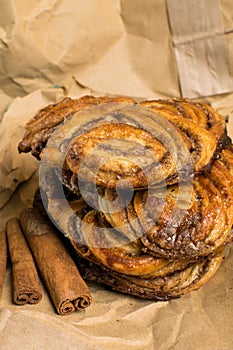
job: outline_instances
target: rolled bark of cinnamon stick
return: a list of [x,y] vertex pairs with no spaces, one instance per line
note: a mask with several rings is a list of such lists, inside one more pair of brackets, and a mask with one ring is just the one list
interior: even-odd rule
[[0,296],[1,298],[4,281],[6,268],[7,260],[7,249],[6,232],[4,231],[0,231]]
[[15,304],[20,305],[31,304],[35,304],[39,303],[42,298],[42,293],[40,285],[39,278],[34,261],[27,243],[21,230],[19,220],[16,218],[12,218],[7,221],[6,225],[7,237],[9,249],[10,257],[12,265],[13,285],[13,300]]
[[85,282],[82,278],[73,260],[67,250],[65,246],[60,239],[56,229],[43,217],[39,213],[36,209],[29,208],[22,211],[20,216],[20,220],[24,233],[29,244],[43,279],[47,287],[49,293],[59,315],[67,315],[78,309],[83,309],[87,307],[91,304],[92,300],[89,290]]

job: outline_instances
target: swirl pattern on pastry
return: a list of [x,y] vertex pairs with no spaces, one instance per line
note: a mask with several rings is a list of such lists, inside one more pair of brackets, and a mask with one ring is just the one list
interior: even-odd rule
[[[160,257],[172,259],[192,258],[200,256],[205,256],[222,246],[229,235],[233,224],[233,177],[225,164],[227,158],[222,156],[222,160],[215,160],[210,173],[205,173],[196,175],[193,182],[193,189],[190,202],[187,202],[186,182],[167,187],[165,195],[161,195],[157,189],[148,196],[148,190],[135,191],[132,201],[126,205],[121,205],[124,198],[122,194],[118,196],[115,190],[111,189],[105,189],[104,195],[105,201],[100,203],[103,212],[108,222],[114,227],[129,237],[140,238],[144,246],[143,250]],[[231,162],[233,158],[229,149],[225,153]],[[124,208],[118,211],[117,205]],[[182,197],[179,197],[182,192]]]
[[42,150],[46,145],[48,140],[51,135],[67,118],[71,118],[74,113],[85,108],[95,105],[103,104],[112,102],[116,102],[135,103],[133,99],[126,97],[109,97],[105,96],[101,97],[96,97],[87,95],[77,99],[74,99],[67,97],[58,102],[54,104],[51,104],[43,108],[25,125],[26,131],[24,136],[18,147],[19,152],[31,152],[36,158],[40,159],[40,154]]

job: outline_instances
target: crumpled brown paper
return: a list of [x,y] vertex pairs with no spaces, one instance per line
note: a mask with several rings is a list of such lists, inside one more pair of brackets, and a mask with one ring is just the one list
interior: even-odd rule
[[226,52],[223,21],[220,6],[220,2],[216,0],[166,0],[171,28],[173,35],[173,40],[180,81],[182,96],[188,96],[191,98],[202,96],[215,95],[219,93],[225,93],[233,91],[233,80],[231,76]]
[[[214,22],[210,24],[205,19],[207,2],[199,0],[195,9],[200,8],[196,13],[189,10],[193,0],[185,1],[190,5],[186,8],[194,19],[187,24],[191,34],[195,30],[195,36],[184,54],[187,60],[193,55],[198,64],[189,71],[190,77],[184,77],[184,61],[181,57],[175,60],[177,35],[171,32],[168,15],[171,4],[177,4],[173,1],[157,0],[147,0],[146,5],[140,0],[95,0],[39,1],[33,0],[26,4],[20,0],[10,0],[1,4],[0,13],[0,49],[1,53],[0,68],[0,87],[9,97],[22,96],[39,88],[44,88],[48,86],[63,86],[66,79],[73,76],[81,86],[97,91],[102,94],[124,94],[135,97],[146,98],[180,96],[180,81],[183,76],[186,88],[182,93],[191,92],[196,96],[228,92],[232,85],[233,69],[233,35],[232,2],[228,0],[221,1],[218,7],[218,0],[210,2],[212,17]],[[208,44],[198,45],[197,36],[209,35],[212,46]],[[220,48],[222,54],[214,48],[219,36],[219,30],[222,36]],[[180,17],[184,15],[178,11],[175,16],[176,24],[183,22]],[[214,81],[208,86],[209,77]],[[221,14],[223,23],[218,20]],[[198,51],[193,53],[193,47]],[[203,65],[206,69],[201,71]],[[204,34],[198,32],[204,30]]]
[[43,88],[52,85],[63,85],[65,79],[70,76],[74,76],[81,85],[86,86],[103,94],[125,94],[137,97],[147,98],[157,96],[179,95],[178,79],[169,29],[166,14],[166,5],[163,0],[155,1],[148,1],[146,6],[139,0],[130,1],[126,0],[95,0],[39,1],[34,0],[26,3],[19,0],[10,0],[1,5],[0,18],[1,27],[0,32],[0,48],[3,55],[0,64],[0,86],[8,96],[24,95],[38,88]]
[[[76,97],[86,94],[123,94],[139,98],[151,98],[179,96],[178,72],[172,45],[172,36],[169,30],[165,1],[111,0],[63,1],[59,0],[23,2],[19,0],[9,0],[1,4],[0,17],[0,114],[0,229],[4,227],[6,221],[9,217],[18,215],[22,208],[31,204],[33,194],[38,186],[38,162],[29,154],[18,154],[17,145],[24,132],[23,124],[41,108],[66,96]],[[233,256],[233,245],[226,249],[224,260],[216,275],[202,288],[173,301],[156,303],[107,290],[103,287],[89,283],[93,299],[92,305],[83,312],[76,312],[65,318],[57,315],[43,285],[43,300],[37,305],[16,306],[12,303],[11,292],[11,269],[8,265],[0,306],[0,347],[6,350],[36,349],[80,350],[117,350],[121,349],[132,350],[187,350],[231,350],[233,342],[232,330],[233,326],[233,280],[232,276]],[[233,138],[233,93],[222,95],[205,97],[205,101],[210,103],[229,119],[228,126],[229,132]],[[233,9],[231,0],[223,0],[222,5],[225,33],[229,57],[233,58]]]

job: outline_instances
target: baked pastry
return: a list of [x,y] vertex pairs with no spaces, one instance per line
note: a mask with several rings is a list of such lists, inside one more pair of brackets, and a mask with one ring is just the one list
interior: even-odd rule
[[[147,190],[135,191],[132,200],[127,204],[123,202],[128,196],[124,194],[118,195],[115,189],[104,189],[104,200],[100,200],[100,207],[104,213],[107,220],[111,225],[129,237],[139,237],[145,247],[143,249],[158,256],[171,259],[193,258],[210,254],[223,245],[225,241],[230,234],[233,222],[233,185],[232,167],[233,154],[231,150],[225,150],[220,159],[214,161],[210,171],[195,175],[192,184],[192,188],[185,182],[166,187],[166,193],[161,193],[161,190]],[[117,210],[118,206],[123,209]]]
[[[77,254],[84,277],[92,281],[105,284],[115,290],[144,298],[159,300],[168,300],[201,287],[214,275],[220,265],[224,252],[224,246],[232,242],[233,206],[233,150],[230,139],[227,135],[225,119],[208,105],[193,102],[187,99],[178,99],[136,102],[126,97],[115,98],[86,96],[75,100],[67,98],[43,109],[26,125],[26,133],[19,145],[19,152],[30,152],[41,160],[40,173],[40,188],[42,200],[50,219],[71,242]],[[34,205],[44,211],[41,199],[36,198]]]
[[51,135],[58,126],[63,123],[66,119],[71,117],[78,111],[91,106],[113,102],[136,103],[131,98],[125,97],[113,97],[113,98],[105,96],[103,97],[84,96],[78,99],[74,99],[67,97],[63,99],[57,103],[48,105],[40,110],[25,126],[26,131],[24,136],[18,147],[19,152],[31,152],[36,158],[40,159],[41,150],[45,147],[48,140]]
[[[126,236],[119,237],[119,231],[112,229],[102,213],[90,209],[82,199],[76,200],[69,203],[73,211],[68,211],[64,203],[64,199],[58,199],[52,202],[52,207],[50,207],[50,213],[53,217],[54,209],[56,212],[63,210],[63,215],[55,216],[59,219],[54,222],[59,229],[66,234],[75,249],[78,256],[78,265],[83,277],[87,280],[103,284],[116,291],[147,299],[151,299],[157,301],[165,301],[177,298],[186,293],[200,288],[212,278],[220,266],[223,256],[223,247],[206,256],[192,259],[171,260],[157,257],[151,254],[143,252],[143,245],[140,239],[130,242]],[[46,215],[38,192],[33,205],[37,207]],[[77,221],[78,216],[81,220]],[[75,229],[71,226],[75,225]]]
[[181,126],[183,120],[189,121],[204,128],[214,135],[217,141],[219,150],[227,142],[227,136],[225,122],[224,118],[214,109],[210,106],[206,104],[198,102],[194,102],[188,99],[174,99],[170,100],[162,100],[144,101],[140,103],[140,105],[154,110],[168,119],[175,124],[180,123]]
[[[211,114],[208,106],[205,110],[202,105],[193,103],[186,100],[179,102],[180,108],[173,112],[169,110],[158,108],[155,101],[141,102],[139,106],[132,99],[124,98],[108,98],[104,97],[96,98],[87,96],[76,100],[66,98],[57,104],[42,109],[26,126],[26,133],[18,148],[20,152],[31,152],[40,159],[42,149],[46,146],[48,140],[52,134],[55,142],[46,153],[50,152],[47,158],[62,159],[65,163],[63,169],[63,180],[70,187],[69,179],[73,184],[77,182],[77,177],[93,182],[93,177],[97,185],[114,188],[118,185],[127,188],[130,184],[135,188],[145,188],[149,185],[164,185],[164,179],[169,185],[189,178],[192,173],[203,169],[228,141],[225,130],[225,121],[217,112]],[[192,110],[192,120],[179,115],[182,104]],[[165,106],[178,106],[178,100],[166,102]],[[100,106],[94,109],[93,106]]]
[[85,259],[81,259],[79,263],[83,277],[87,280],[105,285],[116,291],[147,299],[151,299],[157,301],[169,301],[167,300],[178,298],[187,293],[198,289],[207,283],[214,275],[220,266],[223,256],[221,253],[201,258],[198,261],[191,263],[182,269],[179,269],[161,277],[147,276],[131,276],[118,273],[101,265],[90,262]]

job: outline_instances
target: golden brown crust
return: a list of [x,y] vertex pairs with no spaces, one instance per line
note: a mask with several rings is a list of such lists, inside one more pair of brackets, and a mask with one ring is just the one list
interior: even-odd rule
[[[112,201],[114,198],[115,191],[110,189],[105,189],[105,201],[99,204],[105,203],[105,207],[101,206],[109,223],[118,230],[132,238],[132,231],[136,238],[141,237],[141,241],[145,247],[144,250],[151,254],[165,258],[174,259],[193,258],[210,254],[218,248],[223,245],[230,233],[233,222],[233,177],[221,160],[217,160],[213,163],[212,172],[195,176],[191,189],[190,201],[188,201],[188,192],[190,189],[186,183],[182,183],[167,187],[166,192],[161,194],[158,190],[153,191],[148,194],[147,190],[136,191],[131,202],[123,206],[121,202],[123,195],[119,196],[119,201]],[[117,205],[124,208],[117,211]]]
[[[147,149],[147,162],[151,151],[153,156],[158,155],[150,165],[153,168],[153,163],[162,161],[162,171],[165,171],[164,177],[169,184],[184,180],[186,172],[190,173],[190,165],[188,171],[184,169],[185,157],[182,153],[188,152],[194,171],[199,171],[209,164],[215,153],[220,148],[219,143],[223,147],[223,140],[225,136],[225,120],[209,106],[184,99],[145,101],[138,104],[141,109],[127,108],[136,104],[135,100],[125,97],[101,97],[85,96],[77,99],[66,98],[54,105],[50,105],[39,111],[37,115],[27,123],[25,136],[18,146],[20,152],[26,152],[31,151],[37,158],[41,158],[41,152],[50,137],[57,129],[61,129],[61,134],[66,135],[70,133],[69,127],[79,126],[79,114],[74,118],[77,113],[91,106],[99,106],[115,103],[116,105],[125,104],[126,108],[121,110],[124,115],[123,125],[119,125],[121,119],[108,120],[107,113],[108,109],[104,109],[99,124],[87,122],[86,126],[82,124],[82,130],[78,137],[74,136],[68,151],[67,168],[64,177],[71,172],[77,177],[81,161],[87,156],[87,152],[92,152],[97,148],[98,152],[89,155],[88,164],[84,178],[88,175],[88,169],[96,167],[101,160],[106,157],[110,158],[109,146],[108,139],[112,141],[112,148],[117,150],[122,149],[123,154],[101,167],[96,180],[96,184],[114,188],[119,179],[126,179],[132,182],[134,188],[145,188],[148,182],[144,179],[150,177],[144,171],[151,173],[153,169],[142,169],[136,164],[140,155],[143,163],[145,159],[142,154]],[[167,129],[176,144],[175,150],[165,131],[161,132],[158,126],[162,123],[162,129]],[[179,166],[179,160],[173,159],[178,151],[178,157],[183,164]],[[159,178],[155,179],[155,173],[159,172],[154,170],[153,183],[159,182]],[[114,115],[112,104],[109,108],[109,115]],[[64,121],[67,127],[58,128]],[[71,118],[75,119],[75,123],[67,123]],[[141,121],[135,114],[141,114]],[[147,110],[157,112],[151,114]],[[134,155],[133,150],[138,150]],[[150,120],[154,118],[154,123]],[[135,157],[135,163],[132,162]],[[172,130],[170,122],[173,126]]]
[[133,99],[126,97],[109,97],[105,96],[101,97],[96,97],[87,95],[80,98],[74,99],[67,97],[58,102],[54,104],[51,104],[43,108],[25,125],[26,131],[24,136],[18,147],[19,152],[31,152],[36,158],[40,159],[40,154],[42,149],[43,149],[52,133],[54,132],[56,128],[68,118],[78,111],[91,106],[113,102],[135,103]]
[[[112,124],[101,125],[96,127],[74,139],[70,145],[66,157],[66,164],[70,171],[81,179],[91,181],[90,175],[92,171],[96,169],[96,174],[95,178],[97,185],[101,185],[107,187],[115,187],[120,180],[128,180],[134,188],[146,188],[151,177],[153,182],[159,183],[176,171],[175,163],[163,144],[151,134],[145,130],[124,124]],[[82,162],[86,162],[84,170],[80,169]],[[158,171],[158,164],[162,171],[162,177]]]
[[80,265],[84,278],[108,286],[116,291],[133,295],[142,298],[160,301],[164,301],[177,298],[184,294],[198,289],[208,282],[213,277],[220,265],[223,257],[222,253],[219,253],[214,256],[205,257],[182,268],[176,270],[161,277],[159,276],[148,278],[149,277],[144,278],[140,276],[135,277],[122,274],[113,271],[103,266],[84,260],[80,260]]
[[172,121],[175,116],[177,116],[179,120],[185,119],[207,130],[214,135],[218,143],[220,141],[225,133],[226,124],[224,117],[220,115],[217,111],[210,106],[206,104],[198,102],[194,102],[186,98],[184,99],[156,100],[148,101],[144,101],[139,104],[142,106],[153,109],[167,118]]
[[171,182],[177,181],[176,174],[180,173],[184,177],[189,175],[192,170],[192,164],[188,150],[184,147],[182,137],[175,131],[175,142],[166,130],[167,125],[172,127],[167,121],[158,116],[158,120],[154,119],[154,112],[127,104],[119,103],[112,103],[94,108],[86,109],[75,114],[70,121],[61,126],[51,138],[53,143],[43,150],[43,165],[50,167],[61,168],[63,165],[63,183],[71,188],[76,181],[75,176],[80,180],[87,180],[97,184],[112,187],[119,185],[124,188],[130,187],[139,188],[144,188],[153,183],[159,184],[169,177]]

